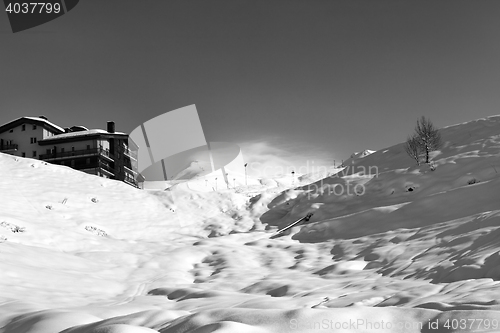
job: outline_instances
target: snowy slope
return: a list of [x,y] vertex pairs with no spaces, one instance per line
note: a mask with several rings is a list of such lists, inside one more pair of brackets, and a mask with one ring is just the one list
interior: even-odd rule
[[[346,168],[292,178],[257,180],[235,174],[227,186],[216,173],[177,184],[159,183],[147,190],[138,190],[122,183],[92,176],[61,166],[0,154],[0,297],[0,332],[30,333],[177,332],[368,332],[374,325],[383,332],[445,332],[499,331],[500,322],[500,163],[500,115],[442,128],[443,148],[433,154],[434,167],[416,166],[400,144],[374,152],[357,154],[345,162]],[[271,240],[272,231],[310,212],[315,214],[305,226],[293,227],[290,235]],[[465,319],[469,320],[465,329],[453,329]]]

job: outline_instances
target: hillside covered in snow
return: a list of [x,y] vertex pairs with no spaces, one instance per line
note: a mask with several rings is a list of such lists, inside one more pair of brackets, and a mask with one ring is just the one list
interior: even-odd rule
[[[177,184],[157,184],[143,191],[122,183],[85,174],[67,167],[48,164],[42,161],[0,154],[0,269],[0,333],[94,333],[309,332],[492,332],[500,330],[500,115],[442,128],[443,148],[432,153],[432,165],[418,165],[405,153],[404,142],[384,149],[353,154],[341,170],[333,168],[322,174],[302,175],[294,179],[258,179],[231,178],[226,185],[214,174]],[[308,214],[315,213],[310,220],[291,229],[290,234],[274,239],[269,238],[276,230]]]

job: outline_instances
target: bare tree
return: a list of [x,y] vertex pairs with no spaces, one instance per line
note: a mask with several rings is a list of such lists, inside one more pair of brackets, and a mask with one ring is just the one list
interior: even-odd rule
[[408,137],[405,145],[405,149],[408,155],[412,158],[417,162],[417,165],[420,165],[421,148],[421,144],[419,140],[419,137],[415,134],[412,136]]
[[423,115],[420,120],[417,120],[417,124],[415,129],[415,133],[418,137],[426,159],[425,163],[429,163],[429,153],[432,151],[438,150],[442,144],[440,135],[439,130],[435,128],[432,122]]

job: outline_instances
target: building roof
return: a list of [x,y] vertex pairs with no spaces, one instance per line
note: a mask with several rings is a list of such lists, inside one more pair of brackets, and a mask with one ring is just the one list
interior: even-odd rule
[[128,134],[122,132],[118,132],[110,133],[105,130],[97,129],[93,129],[91,130],[72,132],[55,135],[51,137],[38,141],[41,145],[46,144],[50,144],[59,141],[65,141],[69,142],[82,140],[87,138],[102,137],[106,138],[121,137],[128,137]]
[[79,125],[75,125],[70,128],[72,132],[81,131],[88,131],[89,129],[87,127]]
[[64,133],[64,129],[63,128],[59,126],[54,124],[46,119],[38,117],[21,117],[17,119],[9,122],[0,126],[0,133],[2,133],[16,127],[21,125],[24,123],[28,123],[33,124],[40,125],[55,132]]

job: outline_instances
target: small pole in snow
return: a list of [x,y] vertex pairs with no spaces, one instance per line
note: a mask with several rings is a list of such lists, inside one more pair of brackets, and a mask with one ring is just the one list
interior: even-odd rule
[[294,176],[295,172],[293,171],[291,172],[292,176],[292,185],[294,185]]
[[249,163],[245,163],[244,165],[245,169],[245,184],[247,187],[247,164]]
[[235,178],[233,178],[233,186],[235,189]]
[[215,178],[215,188],[217,192],[217,178]]

